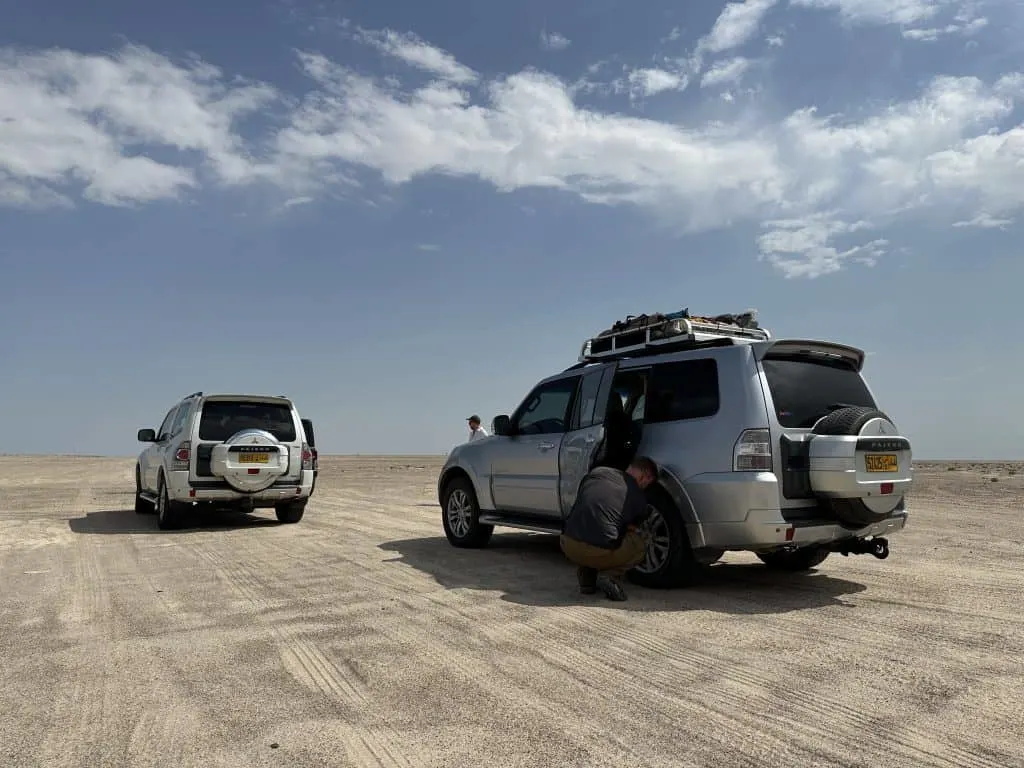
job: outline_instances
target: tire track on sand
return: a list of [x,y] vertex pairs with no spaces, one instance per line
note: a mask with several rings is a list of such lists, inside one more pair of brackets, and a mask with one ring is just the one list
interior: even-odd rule
[[[950,744],[936,747],[933,736],[905,722],[868,714],[832,696],[818,694],[812,698],[783,678],[762,672],[716,653],[680,646],[586,605],[555,608],[554,613],[566,624],[547,621],[542,629],[504,616],[499,627],[489,627],[481,618],[482,606],[441,588],[421,590],[361,550],[345,553],[348,560],[371,579],[377,589],[389,592],[415,617],[427,606],[437,619],[458,618],[461,627],[486,638],[492,646],[507,642],[529,646],[548,662],[586,685],[593,685],[585,678],[593,678],[632,697],[656,692],[659,699],[702,716],[711,711],[726,721],[763,734],[766,723],[771,723],[781,746],[792,746],[794,734],[799,733],[808,745],[835,742],[837,735],[852,745],[862,742],[862,733],[886,734],[886,746],[878,748],[880,760],[898,754],[914,764],[939,768],[1003,768],[998,762]],[[635,658],[644,656],[657,662],[646,667],[642,684],[635,681],[635,668],[608,666],[588,653],[572,649],[578,633],[594,634],[595,630]],[[696,679],[713,674],[725,683],[697,699],[676,692],[691,690]],[[478,644],[471,634],[463,634],[458,643],[445,643],[452,655],[465,654]],[[408,627],[397,629],[401,640],[413,643],[432,627],[409,633],[409,626],[426,623],[412,618]],[[311,554],[333,552],[320,541],[293,542]],[[557,717],[561,713],[553,702],[540,701],[534,704]],[[788,709],[788,715],[770,714],[780,698]],[[471,670],[475,663],[457,664],[459,671],[479,680]],[[521,689],[516,694],[531,697],[535,695]],[[314,565],[319,558],[309,557],[306,561]],[[824,723],[843,723],[838,729]],[[472,614],[458,607],[463,602]],[[553,643],[555,650],[543,651]]]
[[[348,665],[335,663],[316,642],[302,636],[295,626],[272,624],[257,616],[256,620],[272,634],[284,669],[303,687],[331,702],[349,715],[340,732],[347,754],[356,765],[383,768],[415,768],[396,745],[401,741],[400,736],[376,708],[363,683]],[[195,551],[236,594],[257,609],[260,616],[270,607],[266,586],[248,563],[259,562],[259,554],[250,542],[242,542],[241,547],[232,548],[232,555],[240,560],[231,559],[211,544],[199,546]],[[369,718],[375,727],[368,727],[357,722],[360,718]]]
[[[879,760],[891,759],[893,753],[902,755],[914,764],[939,768],[1005,768],[1001,763],[950,744],[933,749],[934,735],[923,732],[904,721],[894,723],[888,718],[868,714],[830,696],[818,695],[811,698],[782,679],[739,664],[734,659],[710,652],[680,646],[623,624],[620,619],[606,615],[579,616],[579,609],[561,609],[562,614],[581,631],[599,629],[622,644],[634,656],[640,651],[659,660],[664,666],[653,665],[646,672],[650,679],[677,691],[693,674],[694,669],[715,669],[724,680],[738,689],[734,693],[720,686],[714,692],[727,705],[726,712],[750,712],[752,703],[760,699],[764,705],[749,725],[763,729],[764,720],[774,720],[781,733],[802,732],[808,739],[808,743],[830,743],[840,734],[861,751],[871,751],[871,746],[863,742],[863,733],[885,734],[884,747],[877,747]],[[800,719],[771,714],[782,703]],[[567,642],[573,635],[559,626],[553,630]],[[904,733],[896,733],[893,727],[899,727]]]

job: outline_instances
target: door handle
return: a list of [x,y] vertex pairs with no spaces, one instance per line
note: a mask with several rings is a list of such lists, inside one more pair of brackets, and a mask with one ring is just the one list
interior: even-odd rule
[[554,443],[539,443],[538,446],[539,450],[549,450],[554,448]]
[[590,436],[589,436],[585,439],[585,443],[588,445],[592,444],[596,441],[596,437],[592,435]]

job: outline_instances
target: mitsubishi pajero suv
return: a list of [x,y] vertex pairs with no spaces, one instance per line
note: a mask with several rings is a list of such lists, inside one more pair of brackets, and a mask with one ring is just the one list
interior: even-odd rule
[[497,526],[558,534],[584,475],[598,463],[624,468],[637,453],[651,457],[661,469],[658,481],[647,489],[650,513],[645,524],[649,539],[645,561],[628,574],[633,581],[653,587],[690,584],[727,551],[753,551],[769,568],[804,571],[821,564],[831,553],[889,555],[887,535],[903,529],[908,518],[904,500],[912,484],[911,443],[880,408],[862,374],[866,354],[855,347],[827,341],[775,339],[748,313],[705,318],[682,312],[627,318],[585,343],[576,364],[539,382],[510,416],[495,417],[491,436],[455,447],[440,472],[437,489],[445,535],[455,547],[483,547]]
[[135,510],[139,513],[156,513],[159,529],[179,528],[186,512],[207,508],[229,508],[246,511],[274,507],[279,522],[296,523],[302,519],[313,488],[316,471],[311,422],[301,419],[293,403],[286,397],[244,394],[205,394],[197,392],[180,401],[168,412],[158,430],[139,429],[138,441],[152,444],[139,455],[135,471]]

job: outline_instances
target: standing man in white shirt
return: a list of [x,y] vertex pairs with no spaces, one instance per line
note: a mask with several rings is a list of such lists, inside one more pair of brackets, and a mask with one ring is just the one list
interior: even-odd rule
[[470,428],[469,441],[482,438],[489,435],[481,425],[481,421],[478,415],[475,414],[467,419]]

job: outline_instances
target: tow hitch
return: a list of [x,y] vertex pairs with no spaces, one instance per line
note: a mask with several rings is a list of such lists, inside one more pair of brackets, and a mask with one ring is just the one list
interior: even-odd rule
[[832,546],[832,551],[836,552],[845,556],[852,554],[871,554],[880,559],[886,559],[889,555],[889,549],[888,540],[882,537],[875,537],[869,540],[863,538],[849,539],[837,542]]

